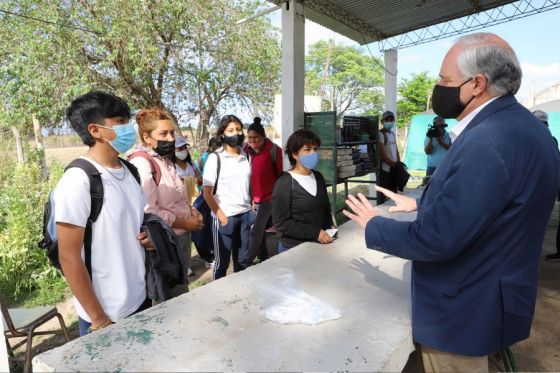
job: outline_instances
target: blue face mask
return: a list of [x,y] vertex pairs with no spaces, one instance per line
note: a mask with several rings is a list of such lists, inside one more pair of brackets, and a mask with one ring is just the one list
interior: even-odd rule
[[384,122],[383,125],[384,128],[390,130],[394,127],[395,122]]
[[301,156],[300,156],[299,160],[302,166],[303,165],[305,168],[310,169],[315,169],[319,161],[320,155],[321,154],[317,152],[313,152],[313,153]]
[[136,130],[133,124],[124,124],[120,125],[115,125],[113,128],[109,127],[98,125],[100,127],[114,130],[116,134],[116,138],[112,141],[108,141],[111,146],[119,153],[124,153],[130,149],[136,142],[136,137],[137,135]]

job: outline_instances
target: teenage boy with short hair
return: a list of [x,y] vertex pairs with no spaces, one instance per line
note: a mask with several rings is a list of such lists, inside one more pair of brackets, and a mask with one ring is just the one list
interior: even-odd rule
[[140,232],[146,201],[141,188],[129,169],[117,157],[135,144],[136,132],[130,121],[130,108],[124,100],[111,94],[102,92],[91,92],[75,99],[67,110],[66,119],[89,149],[83,158],[93,164],[100,173],[103,186],[103,203],[100,214],[92,226],[91,249],[91,274],[87,269],[84,260],[84,234],[91,208],[90,180],[84,170],[77,167],[69,168],[58,183],[54,193],[54,201],[60,263],[68,284],[74,295],[74,302],[79,318],[80,336],[107,326],[132,314],[147,308],[151,305],[146,295],[145,272],[145,250],[142,246],[150,246],[145,233]]

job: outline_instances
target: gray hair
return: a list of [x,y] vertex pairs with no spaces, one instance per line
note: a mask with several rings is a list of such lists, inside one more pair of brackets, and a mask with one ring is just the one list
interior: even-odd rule
[[463,44],[464,48],[458,53],[457,62],[460,71],[465,79],[471,78],[477,74],[482,74],[488,79],[488,90],[492,96],[512,95],[516,94],[521,84],[522,73],[519,62],[514,52],[509,45],[495,35],[488,33],[474,33],[460,38],[457,43]]

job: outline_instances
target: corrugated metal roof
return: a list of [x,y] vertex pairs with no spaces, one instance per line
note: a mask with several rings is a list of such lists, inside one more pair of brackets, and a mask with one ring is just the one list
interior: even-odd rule
[[[310,20],[351,39],[361,44],[365,44],[383,39],[463,17],[515,2],[515,0],[383,0],[304,0],[305,17]],[[275,0],[270,2],[277,4],[282,1]]]

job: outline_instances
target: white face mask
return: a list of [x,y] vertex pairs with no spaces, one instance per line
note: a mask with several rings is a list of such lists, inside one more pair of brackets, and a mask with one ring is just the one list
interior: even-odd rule
[[188,154],[188,150],[182,150],[184,151],[176,152],[175,153],[176,157],[181,160],[185,160],[187,158]]

